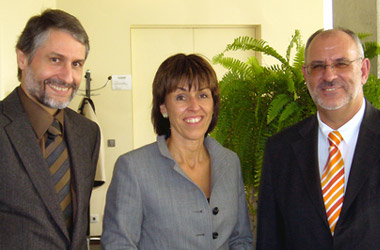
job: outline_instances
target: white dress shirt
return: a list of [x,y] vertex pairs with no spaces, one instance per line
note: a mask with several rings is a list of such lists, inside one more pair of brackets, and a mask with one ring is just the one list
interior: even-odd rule
[[[338,146],[343,158],[344,164],[345,183],[344,190],[345,193],[346,189],[354,153],[357,141],[361,123],[363,119],[366,105],[364,98],[363,99],[362,106],[352,119],[338,129],[339,133],[343,136],[343,140]],[[326,165],[328,158],[329,153],[329,149],[328,134],[334,130],[320,120],[320,116],[318,111],[317,116],[319,125],[318,140],[318,154],[320,175],[322,178],[323,171]]]

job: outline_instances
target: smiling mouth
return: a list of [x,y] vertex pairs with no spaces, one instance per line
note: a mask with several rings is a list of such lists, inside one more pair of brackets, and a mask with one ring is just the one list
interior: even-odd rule
[[71,87],[74,91],[76,87],[77,86],[73,83],[71,84],[67,84],[62,81],[61,81],[58,79],[48,79],[44,81],[45,84],[49,86],[49,87],[57,92],[61,92],[64,93],[68,92]]
[[185,119],[185,122],[193,124],[197,123],[202,120],[202,117],[196,117],[198,118],[193,118]]
[[325,81],[320,84],[319,88],[321,91],[332,92],[336,91],[342,88],[343,86],[340,82],[336,81],[327,82]]
[[329,92],[334,91],[338,88],[325,88],[324,90]]
[[69,87],[64,86],[60,86],[54,85],[50,83],[48,83],[49,87],[50,87],[55,90],[62,92],[65,92],[69,90]]

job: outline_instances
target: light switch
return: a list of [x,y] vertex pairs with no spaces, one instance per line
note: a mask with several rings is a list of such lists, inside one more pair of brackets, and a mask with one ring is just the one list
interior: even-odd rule
[[115,139],[108,139],[107,142],[107,146],[110,147],[115,147]]

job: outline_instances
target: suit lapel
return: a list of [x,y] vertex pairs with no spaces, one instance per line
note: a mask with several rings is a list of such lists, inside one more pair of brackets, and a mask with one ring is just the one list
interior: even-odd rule
[[225,175],[225,172],[228,167],[228,164],[230,164],[230,162],[226,161],[224,150],[221,146],[215,139],[210,137],[211,136],[207,136],[205,139],[205,144],[210,156],[211,172],[211,191],[214,190],[214,186],[217,184],[218,180],[222,178],[223,175]]
[[380,121],[377,110],[367,101],[366,111],[361,125],[350,172],[350,174],[346,192],[340,217],[343,219],[345,214],[357,196],[360,190],[369,177],[370,169],[377,165],[380,157],[380,138],[379,127]]
[[69,239],[68,232],[64,222],[63,215],[58,202],[53,183],[48,166],[43,156],[35,136],[34,132],[26,115],[23,110],[16,89],[4,101],[4,115],[10,119],[10,123],[4,128],[9,137],[14,147],[16,152],[24,166],[26,171],[47,209],[50,213],[52,217],[68,239]]
[[318,158],[318,125],[316,116],[311,117],[300,131],[301,139],[293,143],[292,146],[293,150],[298,162],[305,185],[309,198],[316,209],[325,223],[328,228],[328,225],[321,188]]

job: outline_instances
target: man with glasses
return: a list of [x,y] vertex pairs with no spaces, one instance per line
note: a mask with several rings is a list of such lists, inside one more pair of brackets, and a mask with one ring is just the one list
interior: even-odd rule
[[257,249],[324,249],[379,249],[380,243],[380,111],[376,109],[364,98],[363,87],[369,75],[370,63],[364,56],[363,48],[359,38],[352,31],[340,29],[319,30],[310,37],[306,45],[303,72],[310,94],[318,110],[317,114],[279,133],[268,140],[266,147],[259,195]]

